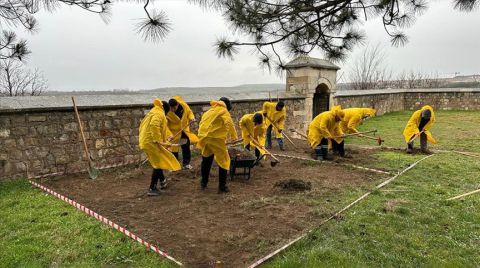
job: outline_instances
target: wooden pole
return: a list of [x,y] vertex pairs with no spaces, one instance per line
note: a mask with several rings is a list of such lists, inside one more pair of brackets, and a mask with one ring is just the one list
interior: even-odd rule
[[460,195],[447,199],[447,201],[458,199],[472,194],[479,193],[480,191],[480,189],[479,189],[466,193]]
[[[81,121],[76,104],[74,96],[71,96],[74,108],[81,135],[88,163],[89,168],[90,172],[93,168],[93,165],[91,160],[88,148],[83,130],[82,122]],[[93,179],[96,179],[91,177],[93,176],[89,176]]]

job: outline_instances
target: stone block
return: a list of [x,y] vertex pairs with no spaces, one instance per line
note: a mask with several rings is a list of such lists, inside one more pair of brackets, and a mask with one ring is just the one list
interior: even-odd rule
[[14,149],[16,146],[16,140],[14,139],[5,139],[4,142],[5,149]]
[[105,147],[105,140],[103,139],[97,139],[95,142],[95,147],[96,149],[100,149]]
[[10,135],[10,130],[8,129],[0,129],[0,138],[8,138]]
[[28,117],[28,121],[31,122],[44,122],[48,119],[47,118],[46,116],[38,115],[29,115]]
[[14,125],[18,125],[27,123],[26,122],[26,118],[25,120],[26,116],[24,115],[15,115],[11,117],[11,123]]
[[109,112],[105,112],[105,116],[114,117],[118,115],[118,112],[116,111],[107,111]]
[[17,162],[16,164],[15,162],[15,168],[17,172],[25,172],[27,167],[26,167],[25,163],[21,162]]
[[29,130],[28,127],[18,126],[20,127],[16,127],[12,129],[12,133],[13,131],[15,136],[19,135],[24,136],[22,135],[27,135],[29,134]]
[[68,123],[64,124],[64,131],[77,131],[78,129],[78,124],[74,122],[70,122],[72,123]]
[[11,123],[10,125],[10,118],[6,117],[0,116],[0,128],[6,128],[10,127]]

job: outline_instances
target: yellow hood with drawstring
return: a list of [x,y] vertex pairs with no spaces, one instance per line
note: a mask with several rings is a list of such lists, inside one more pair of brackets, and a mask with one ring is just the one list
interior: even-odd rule
[[[266,126],[269,127],[272,123],[272,121],[273,121],[278,128],[283,131],[285,127],[286,111],[286,107],[285,105],[281,111],[277,111],[276,108],[277,102],[264,102],[262,109],[262,112],[266,114]],[[272,130],[276,138],[282,138],[282,134],[281,133],[277,131],[276,127],[272,126]],[[270,119],[272,120],[271,122]]]
[[[243,116],[240,120],[239,124],[244,145],[245,146],[250,145],[250,147],[258,149],[262,155],[266,152],[261,148],[253,143],[251,137],[253,137],[260,145],[265,146],[266,138],[266,121],[264,117],[262,123],[263,124],[255,125],[253,121],[254,114],[247,114]],[[256,113],[263,116],[262,111]]]
[[[336,106],[332,108],[332,110],[321,113],[315,117],[313,121],[309,124],[308,133],[308,141],[311,148],[315,149],[319,145],[322,138],[331,138],[337,136],[343,136],[343,131],[341,130],[340,123],[342,121],[336,121],[335,119],[336,117],[342,120],[345,116],[345,114],[342,110],[340,106]],[[343,141],[343,138],[335,138],[335,141],[339,143]],[[330,145],[330,139],[329,142]]]
[[356,133],[358,132],[357,128],[362,122],[366,116],[370,117],[374,117],[376,113],[376,110],[371,108],[349,108],[347,109],[343,109],[345,116],[343,120],[340,123],[341,128],[344,133]]
[[414,112],[410,118],[403,132],[404,139],[408,143],[412,137],[420,132],[419,127],[422,112],[427,109],[431,111],[431,117],[429,121],[424,127],[424,132],[427,136],[427,140],[435,145],[437,142],[434,138],[429,130],[430,130],[432,126],[436,119],[435,116],[432,106],[426,105],[421,108],[421,109]]
[[164,146],[159,144],[158,142],[166,142],[169,134],[166,118],[161,100],[157,98],[154,101],[154,106],[146,116],[141,121],[139,129],[139,148],[145,152],[152,167],[156,169],[162,169],[176,171],[181,169],[181,165],[170,151],[167,150]]
[[[190,131],[190,127],[188,126],[191,121],[195,119],[194,115],[188,104],[179,96],[174,96],[173,99],[175,99],[183,109],[183,113],[180,119],[174,112],[170,111],[166,115],[168,127],[173,136],[182,130],[182,128],[187,127],[182,131],[189,137],[190,143],[194,144],[198,142],[198,138],[195,134]],[[172,143],[178,143],[180,140],[182,135],[181,133],[172,139]],[[180,147],[176,146],[169,149],[173,152],[178,152]]]
[[221,168],[229,170],[230,164],[230,159],[226,145],[226,142],[228,137],[232,140],[236,140],[238,137],[232,118],[223,101],[210,101],[211,108],[203,114],[199,126],[198,134],[199,140],[196,147],[201,150],[202,156],[207,157],[213,154],[216,162]]

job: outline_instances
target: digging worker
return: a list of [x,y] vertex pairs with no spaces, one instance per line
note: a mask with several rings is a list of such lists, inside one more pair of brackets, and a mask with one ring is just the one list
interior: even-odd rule
[[332,147],[336,147],[341,157],[345,156],[343,133],[340,126],[340,122],[344,119],[345,115],[344,111],[342,110],[340,106],[335,106],[329,111],[324,112],[316,116],[309,126],[308,131],[308,141],[310,146],[314,149],[313,157],[316,161],[320,159],[327,160],[333,160],[328,155],[329,142],[332,142]]
[[[245,148],[249,150],[253,147],[255,150],[255,155],[258,161],[265,152],[264,150],[266,129],[265,120],[262,112],[258,112],[253,114],[247,114],[242,117],[239,123],[242,137]],[[253,139],[256,141],[254,143]]]
[[201,151],[202,156],[201,171],[201,189],[204,190],[207,186],[211,168],[214,160],[219,165],[219,184],[218,193],[227,193],[229,190],[226,184],[227,176],[227,172],[230,167],[230,159],[226,144],[228,136],[234,141],[238,138],[232,118],[229,111],[232,109],[232,105],[229,99],[223,96],[220,100],[210,102],[211,108],[203,114],[199,126],[198,135],[199,139],[197,146]]
[[344,119],[340,122],[340,126],[344,134],[345,133],[358,133],[357,127],[362,124],[363,121],[367,119],[375,116],[376,112],[376,110],[372,108],[349,108],[347,109],[343,109],[345,115]]
[[[195,121],[195,117],[192,111],[187,103],[179,96],[176,96],[169,100],[170,111],[166,115],[168,127],[173,134],[168,140],[173,143],[179,143],[180,139],[185,140],[187,142],[181,145],[182,155],[182,165],[184,169],[192,169],[192,166],[190,164],[191,159],[191,155],[190,144],[194,144],[198,142],[198,138],[195,134],[190,131],[190,124]],[[176,158],[179,159],[179,146],[175,146],[170,149]]]
[[414,141],[420,135],[420,147],[422,153],[431,154],[427,147],[427,141],[436,144],[437,142],[433,137],[430,131],[429,131],[435,121],[435,115],[432,107],[428,105],[424,105],[420,110],[415,111],[409,120],[403,132],[404,138],[407,144],[407,148],[406,152],[410,154],[413,153],[413,149]]
[[177,171],[181,169],[181,167],[175,156],[165,147],[168,146],[167,139],[169,135],[165,113],[169,111],[169,106],[167,102],[163,102],[157,98],[153,102],[154,106],[146,116],[141,121],[139,129],[139,148],[144,151],[153,169],[150,186],[148,194],[149,196],[159,195],[159,191],[157,188],[157,184],[160,179],[160,189],[162,190],[166,188],[166,179],[163,173],[163,170]]
[[276,102],[264,102],[262,109],[263,114],[265,115],[267,128],[266,139],[267,147],[269,150],[272,146],[272,128],[274,134],[276,138],[280,149],[284,151],[284,143],[283,139],[282,132],[285,126],[286,112],[286,107],[284,101],[280,101]]

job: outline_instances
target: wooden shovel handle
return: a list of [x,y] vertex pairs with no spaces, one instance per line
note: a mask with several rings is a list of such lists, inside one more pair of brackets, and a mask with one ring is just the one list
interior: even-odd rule
[[83,127],[81,121],[76,104],[74,95],[73,97],[72,95],[72,100],[76,116],[80,131],[84,147],[84,148],[88,162],[89,168],[92,168],[92,165],[90,156],[87,145],[83,130]]

